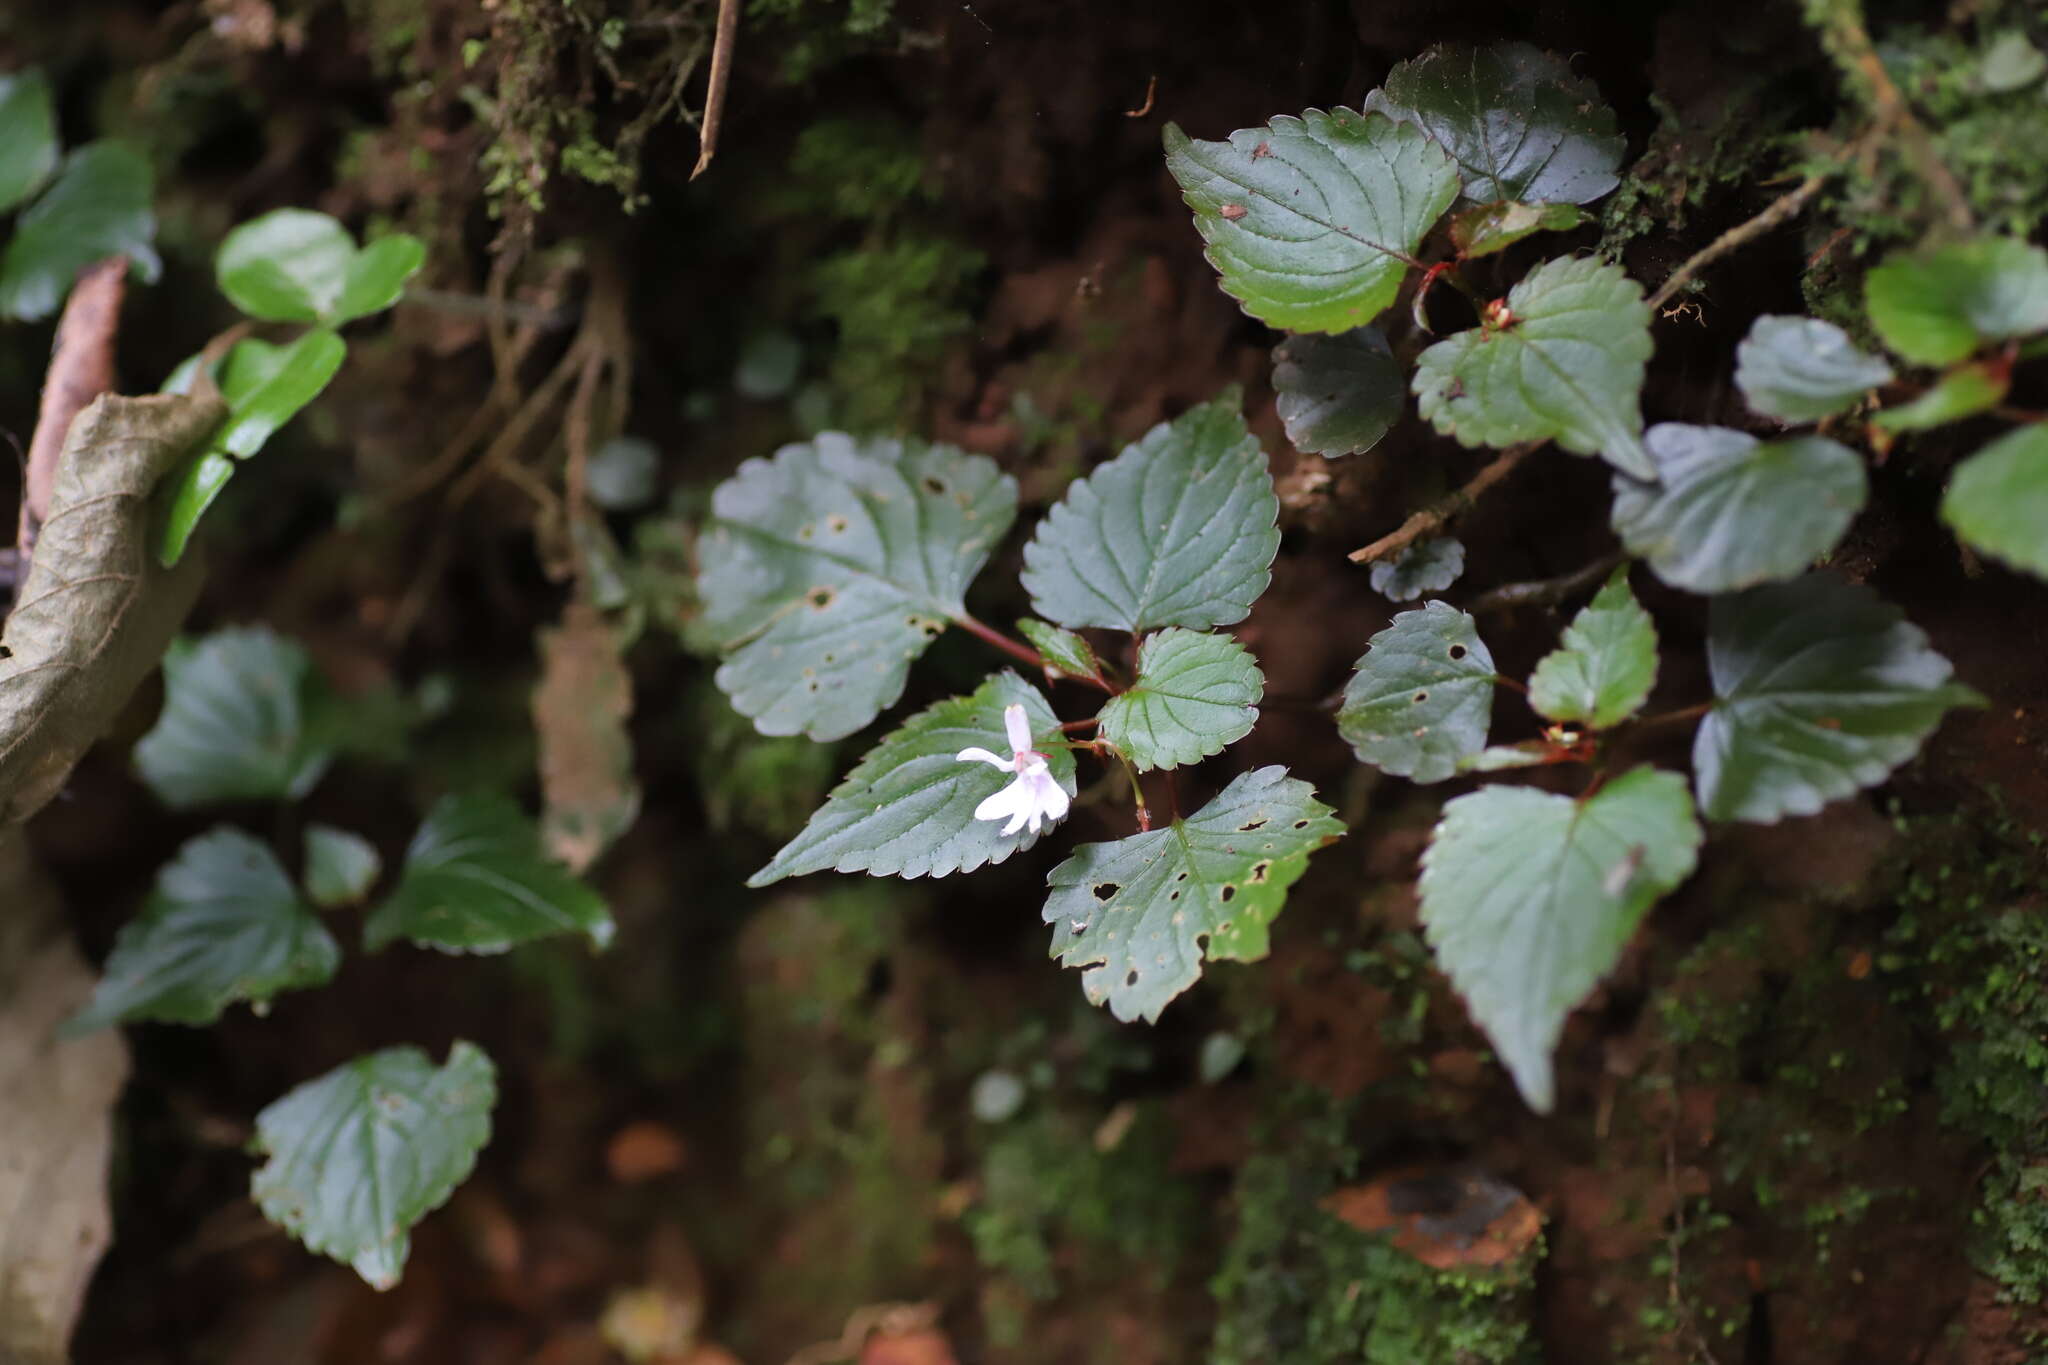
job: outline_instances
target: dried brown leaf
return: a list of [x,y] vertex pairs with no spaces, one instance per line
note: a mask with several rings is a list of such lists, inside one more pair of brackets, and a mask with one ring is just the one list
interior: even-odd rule
[[549,853],[580,873],[634,822],[640,807],[640,791],[632,776],[632,750],[625,723],[632,710],[631,678],[623,662],[621,637],[594,606],[571,602],[558,626],[540,632],[543,674],[532,700],[545,809],[542,821],[543,842]]

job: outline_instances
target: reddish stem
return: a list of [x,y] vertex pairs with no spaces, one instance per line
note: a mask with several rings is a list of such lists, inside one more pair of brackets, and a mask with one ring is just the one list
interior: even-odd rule
[[1042,655],[1024,643],[1012,638],[968,615],[963,614],[953,619],[954,624],[988,644],[1018,660],[1045,671],[1056,671],[1063,677],[1070,677],[1113,695],[1118,690],[1105,679],[1099,676],[1074,674],[1063,669],[1054,669]]
[[1064,733],[1073,733],[1094,727],[1099,724],[1099,717],[1092,717],[1084,719],[1062,723],[1059,728]]

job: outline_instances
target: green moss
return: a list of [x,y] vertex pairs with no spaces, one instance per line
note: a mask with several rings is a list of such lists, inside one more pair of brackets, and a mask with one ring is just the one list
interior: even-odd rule
[[830,373],[840,399],[839,419],[854,429],[884,428],[903,416],[928,384],[949,340],[965,330],[972,319],[960,302],[967,287],[986,263],[982,254],[952,240],[916,232],[905,233],[829,255],[815,264],[808,279],[816,310],[838,328],[838,343]]
[[782,78],[795,85],[808,81],[825,68],[858,53],[873,49],[888,37],[893,27],[895,0],[750,0],[746,13],[751,20],[768,22],[758,26],[776,37]]
[[1237,1227],[1211,1285],[1220,1315],[1211,1360],[1215,1365],[1508,1365],[1538,1358],[1529,1315],[1535,1251],[1501,1274],[1432,1270],[1392,1247],[1384,1238],[1359,1231],[1320,1209],[1325,1195],[1357,1174],[1357,1157],[1348,1137],[1347,1111],[1325,1100],[1302,1095],[1281,1108],[1292,1111],[1266,1131],[1266,1147],[1240,1167],[1236,1191]]

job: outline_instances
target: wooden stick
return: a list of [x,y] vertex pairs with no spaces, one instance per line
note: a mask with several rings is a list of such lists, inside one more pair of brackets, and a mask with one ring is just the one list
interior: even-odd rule
[[17,553],[26,561],[48,511],[64,439],[75,416],[114,384],[114,346],[128,267],[127,257],[114,255],[82,270],[74,285],[57,328],[55,344],[41,396],[37,425],[28,450],[17,536]]
[[1485,492],[1508,476],[1526,456],[1545,445],[1548,441],[1533,441],[1510,447],[1483,468],[1463,487],[1428,507],[1414,513],[1395,531],[1350,554],[1347,558],[1354,563],[1371,563],[1403,551],[1419,539],[1436,532],[1471,508]]
[[700,136],[700,154],[689,179],[694,180],[705,172],[715,155],[729,80],[742,0],[720,0],[704,113]]

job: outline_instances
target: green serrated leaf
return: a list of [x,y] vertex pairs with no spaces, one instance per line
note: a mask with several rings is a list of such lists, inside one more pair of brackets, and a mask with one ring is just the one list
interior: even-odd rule
[[141,913],[120,931],[92,1000],[63,1027],[65,1036],[76,1036],[120,1022],[152,1021],[196,1025],[213,1023],[231,1003],[246,1000],[261,1006],[281,992],[324,984],[334,976],[340,961],[340,947],[305,904],[269,847],[239,830],[222,826],[188,841],[160,872]]
[[2048,332],[2048,251],[2016,239],[1989,237],[1912,252],[1897,252],[1867,274],[1866,303],[1871,322],[1885,343],[1902,358],[1925,365],[1949,365],[1970,355],[1985,341]]
[[1460,212],[1453,217],[1450,230],[1453,244],[1461,256],[1471,258],[1494,254],[1538,232],[1572,230],[1588,220],[1585,212],[1572,203],[1499,201],[1479,204]]
[[1283,906],[1287,889],[1305,871],[1310,853],[1341,836],[1345,829],[1305,782],[1290,778],[1283,767],[1271,766],[1241,775],[1192,817],[1111,843],[1085,844],[1051,872],[1043,917],[1053,928],[1051,955],[1069,967],[1083,967],[1082,989],[1093,1004],[1107,1004],[1116,1018],[1156,1020],[1167,1004],[1199,979],[1203,960],[1255,961],[1268,953],[1268,928]]
[[1170,122],[1164,132],[1167,166],[1180,186],[1224,289],[1250,314],[1276,328],[1300,332],[1345,332],[1364,325],[1393,303],[1421,241],[1457,195],[1458,178],[1450,157],[1420,130],[1385,117],[1341,108],[1275,119],[1265,127],[1238,130],[1224,142],[1194,141]]
[[241,459],[255,454],[274,432],[321,393],[345,360],[346,345],[335,332],[315,328],[284,345],[274,346],[254,337],[240,341],[230,351],[218,377],[219,389],[230,410],[229,422],[216,439],[216,447]]
[[1562,60],[1525,43],[1505,43],[1484,49],[1445,44],[1393,68],[1383,89],[1367,97],[1366,108],[1419,124],[1455,156],[1463,176],[1463,198],[1476,203],[1504,200],[1586,203],[1605,195],[1619,183],[1617,171],[1626,145],[1593,83],[1574,76]]
[[133,757],[142,780],[169,806],[183,808],[224,800],[299,799],[319,780],[333,755],[333,747],[312,735],[308,717],[324,690],[303,647],[263,626],[220,630],[198,639],[180,639],[164,657],[165,704],[156,725],[136,745]]
[[1420,609],[1398,614],[1386,629],[1373,636],[1345,690],[1337,718],[1340,731],[1361,761],[1420,783],[1438,782],[1457,773],[1461,761],[1480,752],[1486,745],[1496,674],[1495,665],[1469,614],[1433,600]]
[[1023,583],[1038,614],[1069,628],[1104,627],[1135,633],[1174,624],[1198,630],[1242,621],[1270,581],[1270,566],[1279,546],[1278,503],[1264,453],[1246,428],[1235,389],[1156,428],[1075,484],[1040,523],[1024,551]]
[[1766,315],[1756,318],[1737,352],[1736,382],[1753,411],[1789,422],[1815,422],[1850,407],[1869,391],[1893,380],[1894,370],[1881,358],[1859,349],[1841,328],[1816,318]]
[[2010,368],[2003,364],[1962,364],[1942,375],[1930,389],[1909,403],[1877,413],[1872,420],[1874,425],[1889,433],[1930,429],[1989,410],[2004,400],[2010,386]]
[[364,948],[374,952],[399,939],[448,952],[486,954],[502,952],[520,943],[563,933],[583,933],[597,949],[608,945],[616,928],[603,898],[560,864],[545,856],[535,824],[509,799],[492,793],[450,794],[436,803],[409,845],[397,888],[368,918],[364,927]]
[[1606,730],[1636,712],[1647,699],[1654,684],[1658,667],[1657,634],[1648,613],[1639,605],[1628,585],[1628,566],[1623,564],[1565,630],[1559,647],[1542,659],[1528,682],[1531,708],[1552,721],[1582,724],[1594,730]]
[[1641,442],[1640,389],[1651,350],[1650,310],[1639,286],[1617,267],[1590,258],[1559,258],[1540,265],[1508,293],[1502,318],[1444,339],[1422,352],[1412,384],[1422,416],[1464,445],[1503,447],[1530,440],[1554,439],[1566,449],[1581,455],[1600,454],[1619,470],[1647,480],[1656,474]]
[[394,234],[360,249],[346,227],[326,214],[300,209],[279,209],[240,225],[226,236],[216,256],[216,279],[223,293],[246,315],[265,320],[339,325],[390,306],[425,258],[423,244],[406,234]]
[[39,69],[33,68],[0,76],[0,213],[8,212],[27,200],[54,172],[61,154],[53,100],[47,79]]
[[144,281],[155,281],[162,266],[151,245],[156,225],[152,210],[153,178],[148,162],[139,152],[123,144],[102,141],[78,148],[65,159],[54,183],[20,215],[0,261],[0,317],[31,321],[49,316],[62,304],[79,270],[109,256],[127,255]]
[[717,673],[718,685],[763,734],[836,739],[864,727],[901,695],[910,665],[950,621],[965,615],[964,590],[1015,517],[1016,483],[988,460],[947,446],[823,433],[810,443],[785,446],[771,459],[751,459],[713,493],[713,515],[698,543],[702,623],[730,655]]
[[1441,964],[1533,1110],[1549,1113],[1556,1099],[1551,1056],[1568,1015],[1613,966],[1652,902],[1684,881],[1694,869],[1702,835],[1684,779],[1671,773],[1638,767],[1582,800],[1527,788],[1488,786],[1448,803],[1423,860],[1420,917]]
[[1079,678],[1101,677],[1101,664],[1093,649],[1083,637],[1075,633],[1032,618],[1018,620],[1018,629],[1054,670],[1063,675]]
[[1723,592],[1799,575],[1835,546],[1864,504],[1868,491],[1862,461],[1854,451],[1828,438],[1807,436],[1764,442],[1734,429],[1665,423],[1650,428],[1644,443],[1657,468],[1657,483],[1615,477],[1612,525],[1630,553],[1643,557],[1667,584],[1698,593]]
[[358,903],[367,896],[382,869],[381,857],[375,845],[359,834],[332,826],[316,823],[307,825],[304,834],[304,882],[308,896],[317,907],[328,908]]
[[1218,752],[1251,731],[1257,719],[1265,682],[1252,654],[1232,637],[1171,628],[1147,637],[1140,647],[1136,680],[1130,689],[1111,698],[1100,711],[1100,736],[1124,752],[1140,771],[1185,765]]
[[438,1070],[422,1050],[407,1045],[361,1056],[281,1097],[258,1113],[254,1151],[269,1158],[252,1176],[251,1194],[266,1216],[314,1251],[350,1265],[373,1289],[388,1289],[398,1282],[409,1253],[409,1229],[444,1202],[472,1171],[478,1151],[489,1141],[497,1092],[495,1068],[483,1050],[458,1039]]
[[1290,442],[1300,451],[1332,457],[1361,453],[1374,447],[1399,418],[1407,395],[1404,377],[1379,329],[1369,326],[1330,336],[1309,334],[1291,337],[1274,350],[1273,384],[1276,391],[1276,409]]
[[972,696],[949,698],[919,712],[877,744],[843,780],[800,833],[747,883],[756,887],[823,869],[907,877],[944,876],[1001,861],[1038,841],[1034,832],[1003,835],[1001,822],[974,818],[975,807],[1013,782],[1014,776],[984,763],[957,759],[970,746],[1010,754],[1002,712],[1010,704],[1023,704],[1034,740],[1055,778],[1071,797],[1076,791],[1074,754],[1062,745],[1058,719],[1039,692],[1011,672],[992,675]]
[[1693,756],[1700,808],[1710,819],[1774,823],[1785,816],[1814,814],[1826,803],[1881,781],[1916,752],[1950,707],[1983,704],[1975,691],[1950,681],[1952,667],[1898,611],[1865,588],[1817,574],[1714,599],[1710,612],[1708,659],[1716,700],[1696,735]]
[[2048,427],[2031,423],[2010,432],[1957,466],[1942,502],[1942,517],[1973,548],[2040,576],[2048,578]]
[[1394,556],[1374,562],[1368,580],[1373,590],[1393,601],[1411,601],[1430,593],[1449,588],[1461,575],[1465,565],[1465,547],[1454,537],[1430,537],[1416,541]]
[[157,563],[166,568],[174,567],[181,561],[198,523],[236,472],[237,464],[232,458],[217,451],[209,451],[187,464],[175,475],[162,526],[156,537]]

